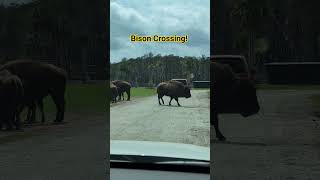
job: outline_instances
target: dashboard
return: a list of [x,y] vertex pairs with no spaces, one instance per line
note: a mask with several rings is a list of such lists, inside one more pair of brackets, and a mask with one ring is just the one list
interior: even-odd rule
[[166,179],[171,180],[169,179],[176,180],[195,180],[193,179],[202,180],[209,180],[210,178],[210,174],[200,173],[192,173],[168,171],[152,170],[147,170],[131,169],[111,168],[110,171],[110,180],[129,180],[127,179],[134,180],[151,180],[149,179],[156,180],[161,180]]

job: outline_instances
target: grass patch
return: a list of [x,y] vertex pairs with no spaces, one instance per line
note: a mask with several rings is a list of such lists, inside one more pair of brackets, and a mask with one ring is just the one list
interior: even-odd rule
[[257,89],[268,90],[320,90],[320,85],[280,85],[264,84],[258,84],[257,87]]
[[142,87],[138,87],[136,88],[131,88],[131,97],[142,97],[151,96],[156,94],[156,88],[150,88]]
[[[66,108],[66,112],[101,112],[99,113],[106,111],[106,106],[108,102],[108,90],[106,84],[67,84],[66,93],[65,92]],[[44,102],[44,106],[45,112],[55,112],[56,110],[55,106],[51,98],[49,96],[45,98]]]

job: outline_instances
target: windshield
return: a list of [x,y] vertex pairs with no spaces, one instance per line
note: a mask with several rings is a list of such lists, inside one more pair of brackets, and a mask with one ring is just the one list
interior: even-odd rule
[[[148,153],[144,158],[152,156],[162,156],[163,160],[167,159],[164,154],[171,155],[175,154],[176,158],[182,158],[195,160],[202,159],[201,155],[196,153],[198,146],[208,148],[210,143],[210,105],[210,86],[209,82],[210,78],[209,37],[209,19],[210,15],[209,0],[198,2],[192,0],[184,1],[147,1],[135,0],[131,1],[123,0],[111,1],[110,28],[111,37],[110,42],[111,47],[110,62],[110,141],[126,141],[115,151],[115,145],[111,142],[111,153],[128,153],[133,152],[137,154]],[[205,162],[209,163],[209,151],[204,151],[207,156]],[[194,145],[183,148],[176,148],[183,144]],[[188,157],[177,157],[188,151]],[[147,145],[143,142],[151,142],[155,144]],[[145,147],[138,150],[138,146]],[[142,158],[136,158],[138,162]],[[169,145],[163,143],[174,143]],[[137,143],[128,143],[138,141]]]

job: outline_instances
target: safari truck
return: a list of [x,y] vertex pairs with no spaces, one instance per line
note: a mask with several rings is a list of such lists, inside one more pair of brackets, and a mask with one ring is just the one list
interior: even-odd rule
[[255,72],[254,70],[249,68],[247,61],[245,57],[240,55],[213,55],[215,56],[211,56],[211,61],[229,65],[237,76],[238,78],[243,79],[249,79],[253,81],[254,81],[255,77],[254,79]]

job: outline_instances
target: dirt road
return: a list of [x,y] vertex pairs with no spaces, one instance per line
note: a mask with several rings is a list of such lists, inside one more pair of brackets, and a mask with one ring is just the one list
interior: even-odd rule
[[172,142],[192,144],[209,147],[210,142],[209,121],[210,116],[209,101],[210,103],[208,90],[194,90],[191,92],[192,97],[188,99],[184,98],[179,98],[180,108],[173,99],[172,106],[168,106],[169,97],[164,97],[165,105],[159,105],[157,96],[145,97],[146,98],[134,99],[129,102],[122,103],[111,108],[110,114],[111,120],[111,139],[116,140],[134,140],[157,141]]
[[223,180],[262,180],[266,179],[271,180],[318,180],[320,177],[320,127],[318,126],[319,120],[312,115],[311,103],[308,97],[311,95],[320,92],[301,90],[297,91],[263,90],[258,92],[261,106],[261,110],[259,114],[248,118],[244,118],[239,115],[221,115],[221,128],[228,140],[226,143],[216,142],[214,129],[211,126],[211,134],[213,145],[211,149],[214,167],[214,171],[212,175],[214,179]]
[[66,124],[54,125],[50,124],[54,116],[48,117],[48,124],[39,126],[35,126],[31,128],[25,128],[25,132],[0,132],[0,180],[22,180],[20,179],[40,180],[103,180],[107,179],[106,169],[107,145],[107,117],[106,113],[94,114],[66,113]]

